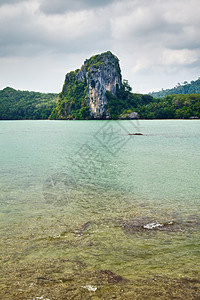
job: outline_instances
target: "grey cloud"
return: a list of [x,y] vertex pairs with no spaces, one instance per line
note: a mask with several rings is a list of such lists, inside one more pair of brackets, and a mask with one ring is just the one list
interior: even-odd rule
[[[147,50],[149,48],[159,49],[160,52],[163,49],[172,49],[176,50],[183,49],[199,49],[200,42],[199,41],[199,35],[200,21],[198,21],[197,15],[199,15],[200,9],[193,5],[193,9],[191,9],[190,4],[186,1],[182,1],[182,5],[178,11],[174,9],[178,5],[178,1],[152,1],[151,4],[147,1],[143,0],[143,1],[136,3],[121,15],[120,14],[113,17],[112,22],[112,28],[113,38],[126,44],[126,49],[133,48],[132,52],[137,52],[137,56],[141,54],[141,49],[145,48]],[[187,10],[187,6],[190,7],[190,14]],[[182,6],[186,9],[180,12]],[[194,0],[193,4],[198,2]],[[148,56],[146,52],[145,57]]]
[[121,0],[103,0],[99,1],[89,0],[50,0],[52,1],[47,0],[43,0],[41,4],[40,8],[44,13],[49,14],[62,14],[69,11],[79,11],[85,9],[89,9],[93,8],[93,9],[101,7],[104,7],[113,3],[113,2],[117,2]]
[[26,15],[19,15],[11,18],[0,20],[0,27],[4,26],[4,31],[0,30],[0,41],[1,39],[0,48],[0,56],[30,56],[42,50],[42,47],[44,47],[43,42],[45,39],[45,32],[38,26],[32,22],[30,16]]
[[0,6],[7,4],[12,4],[24,1],[22,0],[0,0]]
[[[51,33],[40,33],[40,35],[37,34],[37,31],[27,32],[26,31],[20,32],[15,31],[15,35],[10,35],[8,38],[4,37],[3,44],[0,45],[0,57],[18,56],[19,57],[23,56],[26,57],[33,57],[43,53],[43,54],[52,55],[58,54],[77,53],[88,52],[88,45],[91,51],[98,51],[98,49],[103,49],[105,44],[106,44],[109,49],[110,37],[104,38],[103,34],[99,33],[98,36],[95,32],[93,33],[91,32],[90,36],[84,35],[77,39],[72,39],[55,37],[52,40]],[[2,37],[0,36],[0,37],[2,41]]]
[[[93,54],[109,50],[113,51],[120,59],[123,76],[129,80],[130,84],[134,86],[134,82],[144,81],[148,78],[154,78],[158,85],[162,75],[171,80],[170,76],[177,76],[177,82],[181,81],[178,77],[185,69],[188,75],[186,80],[193,79],[194,74],[197,74],[200,60],[200,41],[199,37],[200,25],[199,15],[200,11],[198,0],[182,0],[180,5],[180,0],[104,0],[100,1],[92,0],[21,0],[0,0],[0,59],[5,62],[12,57],[29,60],[35,60],[38,56],[47,59],[49,64],[56,65],[56,60],[61,57],[80,57],[84,59]],[[60,61],[60,72],[64,75],[67,70],[64,59],[63,65]],[[68,61],[67,66],[81,67],[74,62]],[[10,7],[1,7],[4,4],[10,4]],[[10,73],[8,77],[15,76]],[[11,5],[17,2],[19,5]],[[37,65],[38,71],[41,65]],[[6,62],[4,65],[6,71]]]
[[[90,51],[98,51],[98,49],[104,49],[104,47],[109,48],[111,37],[109,32],[107,32],[109,24],[105,19],[102,23],[102,18],[98,18],[93,14],[88,14],[86,13],[79,15],[79,12],[69,18],[64,17],[63,15],[61,23],[59,17],[48,17],[40,14],[38,15],[22,9],[22,12],[17,11],[12,17],[4,17],[0,18],[0,28],[5,28],[0,31],[0,57],[18,56],[19,57],[25,56],[26,57],[36,56],[43,53],[49,55],[88,52],[88,46]],[[51,22],[49,26],[47,22]]]
[[193,50],[200,50],[200,40],[196,37],[198,36],[194,37],[188,36],[184,34],[182,34],[173,38],[172,37],[167,39],[165,44],[169,47],[168,48],[176,50],[186,49]]

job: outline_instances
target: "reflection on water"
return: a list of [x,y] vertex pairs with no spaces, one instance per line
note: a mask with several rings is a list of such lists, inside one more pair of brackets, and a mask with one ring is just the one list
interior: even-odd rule
[[[0,245],[1,251],[0,290],[0,298],[11,299],[169,299],[197,299],[199,284],[199,215],[200,133],[198,121],[141,121],[136,124],[125,121],[66,121],[21,121],[16,122],[2,122],[0,129],[0,161],[2,168],[0,175]],[[144,136],[128,136],[135,131],[144,133]]]

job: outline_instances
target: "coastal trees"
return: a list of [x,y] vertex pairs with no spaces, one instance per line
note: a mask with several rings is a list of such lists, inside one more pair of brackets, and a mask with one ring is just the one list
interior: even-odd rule
[[196,118],[200,118],[200,94],[183,95],[181,94],[179,95],[169,95],[167,96],[163,99],[153,99],[153,101],[148,104],[147,105],[142,107],[138,107],[138,113],[140,117],[140,118],[147,119],[183,119]]
[[108,100],[107,108],[110,115],[112,119],[119,119],[121,116],[130,114],[132,111],[137,112],[140,119],[179,119],[200,118],[200,94],[191,94],[169,95],[163,98],[154,98],[150,95],[145,95],[132,93],[128,90],[122,84],[122,88],[118,90],[116,98],[111,92],[106,92],[107,102]]
[[130,113],[135,111],[139,113],[139,115],[144,117],[144,119],[147,115],[147,109],[146,105],[150,103],[154,100],[152,96],[151,95],[147,95],[132,93],[132,89],[129,84],[127,80],[123,80],[121,87],[120,89],[117,85],[117,91],[115,96],[107,90],[106,94],[107,100],[107,104],[106,106],[111,118],[114,119],[118,119],[124,115],[130,114]]
[[8,87],[0,91],[0,120],[9,120],[32,119],[48,119],[52,111],[55,106],[57,99],[57,94],[50,93],[48,94],[36,92],[22,91],[16,90]]

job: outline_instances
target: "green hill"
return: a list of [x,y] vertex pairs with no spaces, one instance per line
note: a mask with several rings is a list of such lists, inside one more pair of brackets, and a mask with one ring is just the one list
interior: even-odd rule
[[[129,119],[132,112],[136,112],[140,119],[181,119],[200,118],[200,94],[191,94],[169,95],[162,98],[154,98],[150,95],[145,95],[132,93],[127,80],[123,80],[120,88],[117,88],[115,95],[108,91],[106,93],[107,100],[106,109],[110,115],[110,119]],[[48,119],[55,111],[57,100],[57,94],[46,94],[34,92],[21,91],[10,88],[5,88],[4,90],[0,90],[0,120],[11,120],[34,119]],[[74,119],[89,119],[89,107],[82,104],[82,108],[74,109]]]
[[153,92],[149,94],[156,98],[162,98],[168,95],[177,94],[200,94],[200,78],[195,81],[191,81],[191,83],[189,83],[186,81],[182,84],[178,83],[177,86],[171,89],[168,89],[157,92]]
[[180,94],[181,95],[176,94],[178,95],[170,95],[166,96],[163,98],[154,98],[153,101],[146,105],[141,106],[141,105],[138,106],[136,111],[138,112],[140,118],[145,119],[181,119],[200,118],[200,94],[184,94],[186,95]]
[[13,88],[8,87],[0,91],[0,120],[11,120],[34,119],[48,119],[52,111],[56,104],[57,98],[57,94],[49,93],[48,94],[36,92],[22,91],[13,89]]

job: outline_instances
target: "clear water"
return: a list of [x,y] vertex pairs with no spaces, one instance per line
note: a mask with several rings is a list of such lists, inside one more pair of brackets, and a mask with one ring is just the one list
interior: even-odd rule
[[[0,288],[0,298],[5,299],[169,299],[175,297],[183,299],[197,299],[199,284],[199,253],[200,155],[200,122],[196,120],[157,120],[153,121],[0,121],[0,247],[1,251]],[[128,135],[137,132],[144,135]]]

